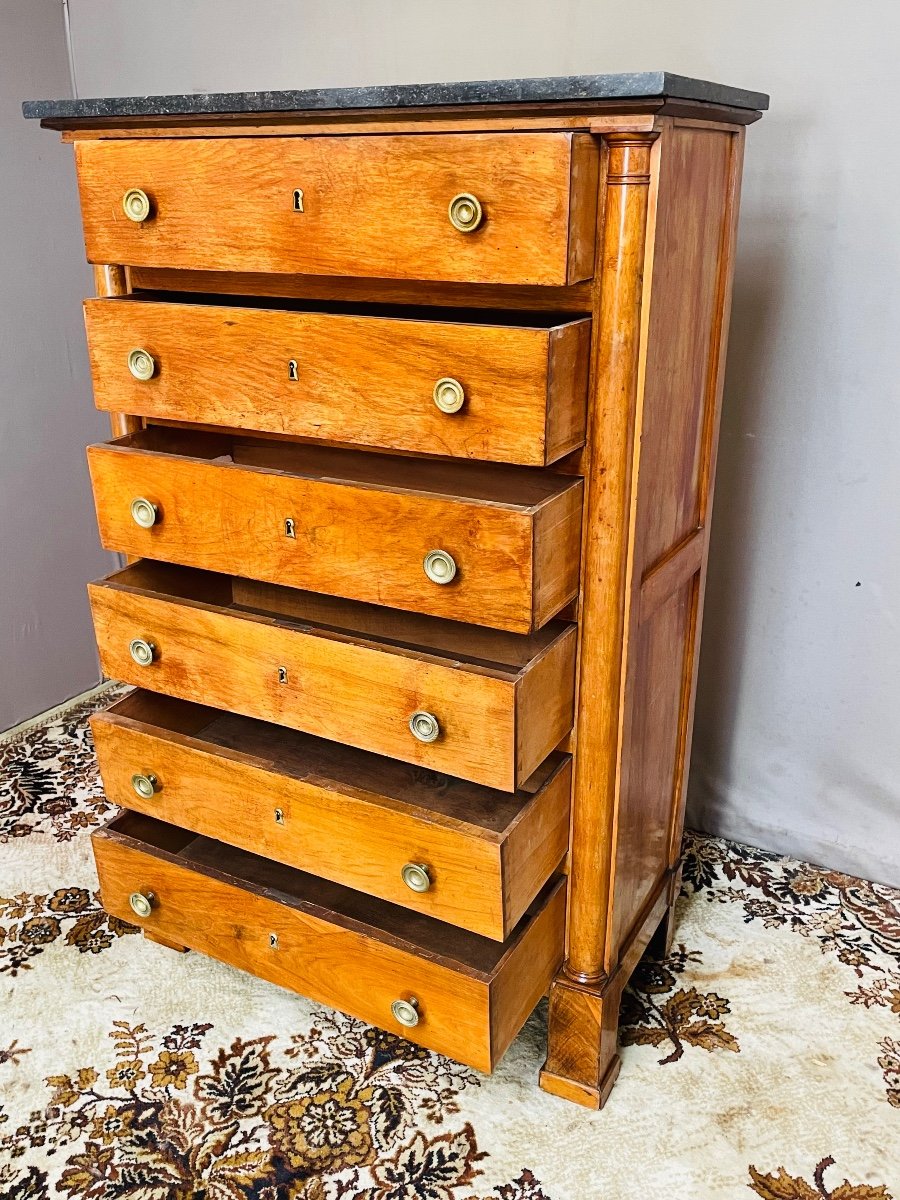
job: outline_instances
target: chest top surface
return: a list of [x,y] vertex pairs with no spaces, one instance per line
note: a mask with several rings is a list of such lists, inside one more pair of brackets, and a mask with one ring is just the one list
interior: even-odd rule
[[546,105],[646,101],[684,101],[755,111],[767,110],[769,98],[766,94],[662,71],[537,78],[407,84],[360,87],[221,93],[194,93],[157,96],[110,97],[27,101],[23,105],[24,117],[51,122],[117,118],[170,117],[376,109],[409,109],[443,107]]

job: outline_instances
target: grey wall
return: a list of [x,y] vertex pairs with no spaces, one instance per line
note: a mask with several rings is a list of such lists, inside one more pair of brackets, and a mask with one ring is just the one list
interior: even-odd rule
[[900,9],[892,0],[870,0],[851,9],[838,0],[682,0],[676,5],[636,0],[217,0],[71,0],[76,76],[80,95],[297,87],[663,68],[772,92],[773,112],[750,131],[690,802],[689,819],[698,826],[900,884],[900,737],[897,700],[900,663],[897,468],[900,434],[897,411],[900,250],[900,160],[891,123]]
[[85,443],[106,436],[107,423],[92,407],[81,314],[81,300],[91,289],[91,274],[84,262],[71,151],[60,147],[57,135],[21,118],[21,100],[31,95],[71,95],[60,0],[2,0],[0,7],[0,731],[98,683],[99,673],[85,594],[85,581],[108,570],[109,558],[99,550],[84,456]]

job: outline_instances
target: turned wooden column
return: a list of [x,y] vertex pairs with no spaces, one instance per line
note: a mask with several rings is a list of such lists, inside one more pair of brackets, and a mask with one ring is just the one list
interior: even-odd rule
[[628,583],[633,545],[631,525],[632,467],[640,426],[639,384],[642,306],[652,154],[656,134],[610,133],[605,138],[608,149],[600,261],[599,295],[594,315],[596,344],[586,469],[588,489],[583,551],[579,673],[579,717],[576,731],[566,958],[564,968],[551,989],[548,1058],[540,1079],[544,1089],[599,1108],[617,1074],[616,1031],[621,987],[607,987],[606,943],[612,869],[613,820],[619,779],[624,685]]

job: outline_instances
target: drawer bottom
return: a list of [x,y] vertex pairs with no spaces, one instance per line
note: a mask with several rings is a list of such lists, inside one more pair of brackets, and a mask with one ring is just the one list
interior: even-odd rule
[[547,988],[563,958],[565,903],[564,879],[549,882],[507,940],[500,943],[137,813],[125,812],[92,836],[104,907],[113,915],[139,925],[154,937],[197,950],[484,1071],[491,1071]]

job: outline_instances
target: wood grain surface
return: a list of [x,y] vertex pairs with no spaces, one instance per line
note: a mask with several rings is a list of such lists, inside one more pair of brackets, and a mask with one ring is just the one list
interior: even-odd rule
[[[196,598],[184,581],[195,576],[161,564],[142,562],[88,588],[103,672],[135,685],[283,725],[506,791],[515,791],[562,739],[572,722],[575,629],[556,622],[527,644],[534,656],[518,667],[467,657],[464,626],[454,638],[460,654],[393,637],[380,640],[366,631],[354,630],[351,604],[339,627],[274,617],[269,611],[232,608],[227,579],[212,577],[223,591],[213,602]],[[409,730],[410,715],[420,709],[436,715],[441,735],[431,743],[419,742]],[[128,650],[134,637],[154,643],[157,656],[149,666],[136,666]]]
[[[558,132],[526,134],[428,135],[332,138],[322,137],[81,141],[75,150],[88,261],[185,268],[499,283],[561,285],[589,277],[592,266],[591,232],[594,220],[591,162],[596,162],[596,143],[590,135]],[[483,206],[484,220],[474,232],[458,232],[447,217],[450,201],[460,193],[473,193]],[[133,187],[148,193],[153,207],[150,218],[139,225],[124,215],[122,196]],[[303,191],[302,212],[294,209],[294,190]],[[573,171],[573,146],[578,145],[577,171]],[[572,194],[572,180],[585,194]]]
[[[106,795],[112,802],[502,941],[509,934],[566,853],[570,782],[569,759],[551,755],[517,793],[508,794],[283,728],[138,690],[92,719],[91,724]],[[400,871],[409,862],[425,865],[432,883],[425,893],[410,891]],[[136,792],[131,781],[136,773],[155,778],[156,792],[149,799]]]
[[[204,838],[134,813],[126,813],[92,836],[104,907],[119,918],[136,923],[128,898],[136,890],[155,897],[151,915],[140,923],[150,934],[205,953],[488,1072],[512,1040],[527,1002],[533,1007],[549,982],[561,945],[565,897],[561,882],[551,884],[506,943],[494,942]],[[414,1030],[402,1027],[390,1013],[393,1000],[417,999],[420,1019]],[[500,985],[509,970],[515,975],[515,1004]]]
[[[524,633],[541,626],[577,594],[582,481],[547,471],[457,463],[434,463],[369,454],[152,427],[111,444],[89,447],[88,456],[103,547],[134,556],[154,558]],[[450,584],[432,583],[423,570],[425,556],[435,548],[451,554],[458,572]],[[129,512],[134,497],[144,497],[158,507],[158,522],[148,530],[137,525]]]
[[[99,409],[177,420],[424,453],[542,466],[572,451],[583,442],[590,324],[588,320],[524,325],[429,319],[424,311],[411,318],[166,302],[87,300],[85,314],[95,399]],[[464,406],[456,413],[443,413],[433,400],[435,383],[446,376],[458,380],[464,391]],[[139,346],[154,357],[157,372],[147,381],[136,380],[127,368],[129,351]]]

